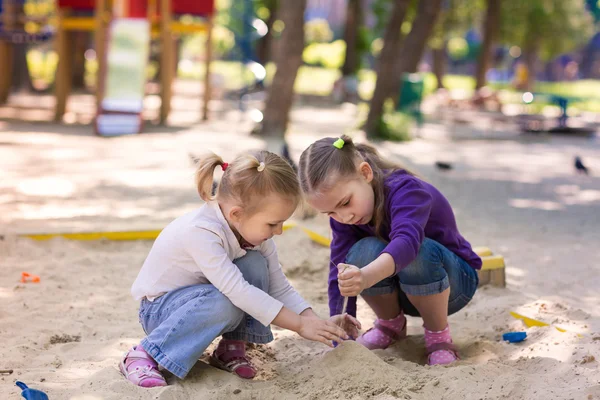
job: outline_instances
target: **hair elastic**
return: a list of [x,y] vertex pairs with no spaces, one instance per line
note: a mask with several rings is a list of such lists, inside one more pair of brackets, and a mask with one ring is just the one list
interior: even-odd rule
[[339,149],[342,149],[345,143],[343,139],[342,138],[338,138],[333,144],[333,146]]

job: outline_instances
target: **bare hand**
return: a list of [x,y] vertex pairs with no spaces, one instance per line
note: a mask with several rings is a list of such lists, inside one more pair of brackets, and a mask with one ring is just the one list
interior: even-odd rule
[[356,339],[359,335],[359,331],[361,328],[361,323],[357,319],[350,315],[346,313],[332,316],[329,320],[342,328],[351,338]]
[[358,296],[365,288],[365,284],[361,269],[353,265],[340,263],[338,266],[338,285],[342,296],[349,297]]
[[301,323],[300,328],[297,333],[304,338],[307,339],[320,342],[332,347],[333,347],[332,341],[340,342],[349,339],[348,335],[344,331],[341,327],[330,321],[317,318],[305,317],[301,317]]

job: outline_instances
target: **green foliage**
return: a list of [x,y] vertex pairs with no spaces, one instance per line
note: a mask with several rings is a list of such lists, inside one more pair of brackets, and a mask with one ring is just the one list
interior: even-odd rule
[[[227,27],[219,25],[214,25],[212,35],[213,57],[217,58],[221,58],[228,54],[232,50],[235,45],[235,38],[233,33]],[[186,35],[183,37],[182,54],[181,53],[182,58],[193,59],[203,54],[205,48],[204,44],[206,39],[206,33],[199,33],[197,34]]]
[[[414,117],[407,113],[396,111],[395,112],[393,103],[391,100],[386,102],[383,115],[377,122],[374,134],[375,139],[388,140],[398,142],[408,141],[412,139],[412,130],[415,125]],[[359,106],[359,114],[362,121],[361,125],[363,125],[368,114],[368,105],[364,103]]]
[[374,0],[372,3],[371,9],[375,18],[375,24],[373,28],[373,32],[375,36],[381,36],[386,26],[390,13],[392,4],[390,0]]
[[548,60],[558,55],[575,50],[589,39],[594,32],[593,18],[586,9],[584,0],[529,0],[525,1],[502,1],[501,38],[508,45],[516,44],[525,50],[532,47],[539,48],[541,60]]
[[448,47],[448,53],[452,59],[457,60],[462,60],[466,59],[469,53],[469,46],[467,42],[464,38],[460,37],[454,37],[448,41],[447,49]]
[[313,20],[306,22],[304,27],[305,35],[305,40],[306,44],[321,43],[329,43],[333,38],[333,33],[329,26],[327,20],[323,19],[313,19]]
[[468,46],[463,38],[468,30],[481,24],[486,5],[484,0],[447,0],[447,4],[443,7],[431,37],[428,44],[431,49],[441,49],[449,40],[448,47],[449,53],[452,58],[456,60],[467,58],[469,51]]
[[337,40],[331,43],[313,43],[305,47],[303,54],[303,60],[306,64],[314,66],[322,66],[328,68],[339,68],[343,65],[346,48],[346,43],[342,40]]

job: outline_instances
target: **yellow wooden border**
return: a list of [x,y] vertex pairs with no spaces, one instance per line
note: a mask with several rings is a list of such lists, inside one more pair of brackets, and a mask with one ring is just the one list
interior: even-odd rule
[[[157,238],[161,231],[162,230],[142,230],[138,231],[112,231],[90,232],[60,233],[38,234],[31,233],[18,235],[20,236],[39,241],[43,241],[61,237],[69,240],[88,241],[105,239],[117,241],[140,240],[153,240]],[[292,221],[284,223],[283,232],[297,225]]]
[[29,238],[35,240],[42,241],[60,237],[71,240],[88,241],[104,239],[117,241],[134,240],[152,240],[156,238],[161,231],[159,230],[150,230],[146,231],[124,231],[90,232],[68,233],[38,234],[25,234],[20,236]]
[[504,257],[500,255],[493,255],[491,256],[485,256],[481,257],[482,261],[482,266],[481,270],[493,270],[498,269],[505,268]]
[[[139,231],[121,231],[87,232],[63,233],[37,234],[23,234],[19,236],[39,241],[42,241],[60,237],[71,240],[88,241],[99,240],[103,239],[117,241],[142,240],[155,240],[162,230],[141,230]],[[493,255],[490,249],[486,247],[479,247],[474,249],[481,257],[483,262],[482,271],[501,269],[505,267],[504,258],[500,255]],[[306,235],[314,242],[325,247],[329,247],[331,243],[330,239],[314,231],[304,227],[299,226]],[[283,232],[299,225],[293,221],[287,221],[283,226]]]

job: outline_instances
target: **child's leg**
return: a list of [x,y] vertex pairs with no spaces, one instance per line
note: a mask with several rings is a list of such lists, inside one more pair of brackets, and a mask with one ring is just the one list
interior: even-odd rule
[[430,364],[439,364],[451,362],[458,358],[451,345],[452,341],[448,327],[447,316],[461,309],[469,302],[476,290],[478,283],[478,278],[476,273],[466,262],[439,243],[429,239],[425,239],[422,244],[417,258],[397,274],[402,292],[424,321],[426,347],[430,355],[429,360]]
[[145,331],[150,333],[140,344],[147,353],[163,367],[181,379],[185,377],[211,342],[217,337],[225,332],[235,329],[243,318],[243,312],[232,304],[230,300],[212,285],[206,284],[190,286],[178,289],[161,296],[153,302],[143,301],[140,311],[140,319]]
[[[245,352],[246,342],[262,344],[267,343],[273,340],[273,336],[270,327],[263,325],[248,314],[244,314],[243,318],[239,325],[233,330],[224,334],[222,339],[219,344],[212,357],[211,362],[217,366],[233,372],[243,378],[250,379],[254,377],[257,371],[247,358]],[[269,285],[269,273],[267,261],[261,253],[257,251],[248,251],[246,255],[234,261],[237,266],[248,283],[268,293]]]
[[[265,292],[269,291],[269,271],[266,258],[258,251],[248,251],[245,256],[234,260],[234,264],[237,266],[247,282]],[[273,336],[270,326],[263,325],[248,314],[244,314],[244,318],[240,324],[232,331],[224,334],[222,338],[234,340],[241,340],[259,344],[269,343],[273,340]]]
[[[359,337],[357,341],[370,349],[377,349],[386,348],[397,339],[406,336],[406,321],[398,300],[398,283],[396,277],[390,277],[383,280],[363,291],[361,295],[367,303],[374,311],[378,318],[375,322],[374,328]],[[347,256],[346,263],[362,268],[377,258],[385,247],[386,243],[374,237],[369,237],[360,240],[352,247]]]

